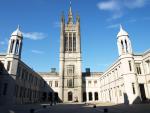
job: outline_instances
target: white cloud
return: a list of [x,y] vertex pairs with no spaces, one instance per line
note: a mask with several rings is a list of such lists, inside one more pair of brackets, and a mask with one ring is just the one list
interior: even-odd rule
[[136,8],[141,8],[145,6],[148,2],[148,0],[106,0],[108,1],[99,2],[97,5],[100,10],[103,10],[111,12],[112,16],[111,19],[116,19],[122,17],[124,15],[125,11],[131,10],[132,8],[132,10]]
[[34,40],[40,40],[46,38],[46,35],[44,33],[38,32],[30,32],[26,33],[23,33],[23,36],[26,38]]
[[37,50],[33,50],[30,52],[37,54],[43,54],[45,52]]
[[118,2],[114,0],[109,0],[111,1],[107,1],[98,3],[98,8],[102,10],[107,10],[111,11],[115,10],[119,10],[118,3]]
[[113,24],[106,27],[107,28],[111,29],[114,28],[119,28],[119,25],[121,24]]
[[147,0],[125,0],[125,2],[124,2],[126,7],[131,8],[129,9],[139,8],[144,7],[142,6],[146,5]]

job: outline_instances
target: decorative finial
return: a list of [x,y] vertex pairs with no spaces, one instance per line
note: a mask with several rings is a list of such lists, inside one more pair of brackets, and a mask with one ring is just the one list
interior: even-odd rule
[[17,30],[20,30],[20,25],[18,23]]
[[70,8],[71,6],[71,0],[70,1]]
[[123,29],[121,23],[120,26],[120,30],[122,30]]

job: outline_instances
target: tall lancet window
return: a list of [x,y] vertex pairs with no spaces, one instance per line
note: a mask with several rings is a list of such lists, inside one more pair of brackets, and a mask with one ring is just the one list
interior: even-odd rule
[[12,53],[13,52],[14,40],[11,41],[10,49],[10,53]]
[[73,51],[76,51],[76,33],[73,33]]
[[128,48],[127,41],[125,39],[126,51],[128,54]]
[[19,41],[17,40],[16,44],[15,53],[18,54],[19,52]]
[[72,51],[72,33],[69,33],[69,51]]
[[68,36],[66,32],[65,34],[65,38],[64,36],[65,40],[64,43],[65,51],[68,51]]
[[124,53],[124,47],[122,39],[121,41],[122,53]]

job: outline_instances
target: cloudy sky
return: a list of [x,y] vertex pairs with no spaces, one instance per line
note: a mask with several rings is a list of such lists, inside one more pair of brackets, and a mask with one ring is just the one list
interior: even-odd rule
[[[72,0],[72,7],[74,18],[74,22],[76,14],[79,14],[81,19],[81,28],[82,60],[82,70],[84,71],[86,67],[90,67],[92,71],[103,71],[107,69],[118,57],[117,40],[116,36],[119,30],[119,24],[122,24],[125,30],[129,33],[134,53],[142,53],[150,48],[149,41],[150,43],[150,0]],[[37,71],[50,71],[50,68],[55,67],[59,70],[59,50],[60,28],[60,17],[62,12],[64,11],[67,22],[67,18],[69,6],[69,0],[0,0],[0,52],[3,53],[7,51],[8,41],[12,32],[16,29],[18,24],[21,26],[21,31],[23,32],[24,40],[23,38],[22,60],[32,68]]]

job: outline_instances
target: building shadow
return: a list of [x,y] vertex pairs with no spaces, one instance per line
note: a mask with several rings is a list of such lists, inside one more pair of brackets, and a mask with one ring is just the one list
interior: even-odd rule
[[[4,65],[0,60],[0,106],[14,105],[19,104],[25,104],[42,103],[47,103],[54,104],[62,102],[58,95],[58,92],[55,92],[47,83],[39,74],[35,72],[29,67],[21,61],[19,63],[23,64],[23,65],[28,68],[26,70],[22,70],[23,75],[18,75],[9,74],[7,69],[5,69]],[[31,77],[33,80],[24,79],[30,77],[28,76],[34,76],[32,77]],[[17,68],[17,72],[20,72],[20,68]],[[27,73],[32,73],[31,75]],[[25,72],[28,71],[29,69],[29,72]],[[35,73],[36,77],[34,75]]]

